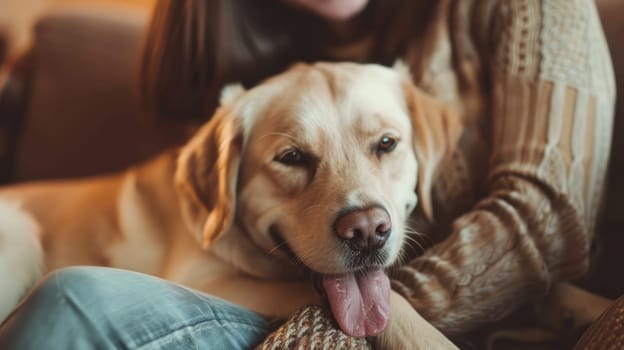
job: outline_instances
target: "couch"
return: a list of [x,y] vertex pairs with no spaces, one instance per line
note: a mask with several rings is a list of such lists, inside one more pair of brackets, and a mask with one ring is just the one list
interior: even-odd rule
[[139,107],[135,82],[138,53],[140,49],[142,35],[151,10],[149,6],[136,2],[129,4],[117,1],[75,1],[55,8],[44,15],[35,23],[33,47],[14,62],[9,62],[11,73],[0,97],[3,110],[0,115],[0,126],[4,125],[5,135],[5,163],[12,170],[4,175],[4,181],[23,181],[47,178],[78,177],[118,170],[144,159],[173,144],[168,135],[146,118]]

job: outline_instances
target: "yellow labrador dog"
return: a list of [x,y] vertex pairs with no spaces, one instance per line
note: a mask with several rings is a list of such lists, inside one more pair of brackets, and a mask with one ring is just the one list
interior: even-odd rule
[[335,320],[346,334],[358,337],[380,335],[381,346],[414,349],[418,347],[453,348],[452,344],[422,319],[404,299],[392,292],[384,269],[396,262],[406,238],[405,222],[417,204],[430,215],[431,207],[428,192],[437,166],[454,145],[462,128],[454,113],[414,87],[406,69],[400,65],[392,69],[375,65],[321,63],[312,65],[298,65],[248,91],[237,85],[223,89],[221,107],[185,146],[120,174],[79,180],[44,182],[9,187],[0,190],[0,319],[5,317],[42,273],[67,265],[101,265],[133,270],[155,275],[223,298],[268,316],[285,317],[303,305],[320,301],[310,276],[319,276]]

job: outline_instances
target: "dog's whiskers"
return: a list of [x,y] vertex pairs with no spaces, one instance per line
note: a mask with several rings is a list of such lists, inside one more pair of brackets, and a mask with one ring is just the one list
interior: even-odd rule
[[404,229],[405,232],[421,237],[425,237],[426,235],[420,232],[409,226],[405,226]]
[[401,266],[406,262],[407,256],[407,248],[406,250],[404,246],[399,252],[396,261],[391,267],[392,270]]
[[[418,238],[426,244],[430,244],[432,243],[430,239],[431,237],[427,234],[421,232],[407,225],[406,225],[404,229],[405,232],[412,238]],[[414,236],[416,237],[411,237]]]
[[286,242],[284,242],[276,245],[267,252],[270,254],[274,254],[277,250],[281,249],[281,248],[286,246]]
[[425,249],[421,242],[420,242],[415,238],[408,235],[405,236],[406,244],[409,245],[411,248],[415,248],[410,244],[412,244],[416,246],[423,252],[425,251]]
[[417,231],[413,228],[407,225],[404,228],[405,235],[404,236],[404,243],[402,249],[400,250],[396,260],[392,268],[397,268],[403,265],[410,256],[410,251],[420,254],[424,253],[426,249],[423,244],[427,244],[426,243],[428,237],[427,235]]

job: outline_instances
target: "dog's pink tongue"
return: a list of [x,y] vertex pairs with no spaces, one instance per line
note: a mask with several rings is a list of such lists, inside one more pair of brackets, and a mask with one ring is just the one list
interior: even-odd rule
[[330,276],[324,276],[323,283],[334,317],[343,331],[348,335],[356,337],[373,336],[379,334],[386,328],[390,312],[390,283],[388,278],[382,270],[378,270],[362,275],[349,274]]

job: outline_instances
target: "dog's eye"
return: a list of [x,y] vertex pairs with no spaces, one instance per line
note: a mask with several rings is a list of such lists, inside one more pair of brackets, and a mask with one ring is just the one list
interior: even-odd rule
[[395,148],[397,144],[397,140],[389,136],[382,136],[377,145],[376,148],[377,153],[379,154],[392,152]]
[[292,148],[285,151],[277,156],[275,160],[285,165],[294,166],[302,165],[305,161],[303,153],[297,149]]

